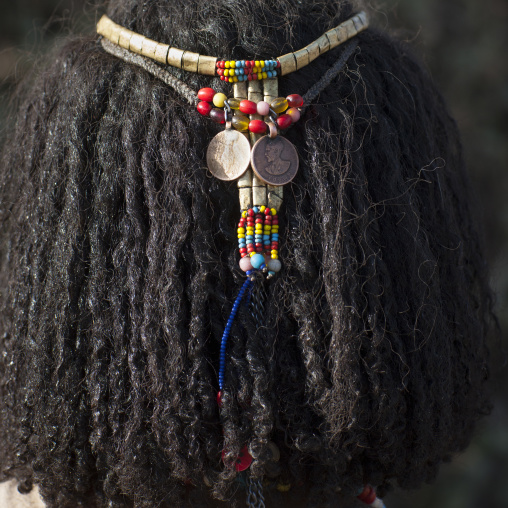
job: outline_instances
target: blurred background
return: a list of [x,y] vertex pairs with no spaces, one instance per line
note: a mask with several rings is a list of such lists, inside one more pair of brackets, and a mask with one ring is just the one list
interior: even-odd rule
[[[497,313],[502,331],[508,328],[508,11],[508,0],[371,0],[370,5],[377,24],[411,43],[447,99],[461,130],[471,179],[476,190],[487,254],[491,269],[493,287],[497,295]],[[469,449],[450,464],[442,467],[439,478],[434,484],[416,492],[393,492],[386,498],[387,508],[508,508],[508,400],[507,337],[503,334],[492,343],[492,395],[495,407],[491,416],[480,423],[476,437]],[[97,18],[95,2],[82,0],[2,0],[2,14],[0,18],[0,132],[5,129],[4,121],[10,91],[20,79],[56,41],[69,33],[92,31]]]

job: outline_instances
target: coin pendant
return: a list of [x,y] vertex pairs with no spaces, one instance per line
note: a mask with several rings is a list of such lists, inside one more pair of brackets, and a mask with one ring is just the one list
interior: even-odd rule
[[285,138],[279,135],[272,139],[267,135],[257,141],[252,149],[251,156],[251,161],[252,167],[257,176],[266,183],[270,185],[279,186],[289,183],[294,177],[298,171],[299,163],[298,154],[293,144]]
[[210,171],[215,177],[221,180],[230,181],[237,179],[247,170],[250,162],[250,144],[246,137],[241,133],[233,129],[223,130],[213,138],[209,145],[207,152],[207,164]]

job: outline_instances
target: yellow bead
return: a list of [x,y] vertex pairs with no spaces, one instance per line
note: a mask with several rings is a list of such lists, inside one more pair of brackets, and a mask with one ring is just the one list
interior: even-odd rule
[[238,233],[245,233],[245,228],[241,227],[240,226],[237,230]]
[[257,75],[257,79],[260,80],[263,78],[262,75],[262,73],[258,73]]
[[276,249],[272,250],[271,251],[272,256],[274,254],[278,254],[278,250],[274,250]]
[[290,490],[291,486],[291,484],[289,484],[277,483],[277,485],[276,487],[279,492],[287,492]]
[[262,213],[266,210],[266,206],[262,205],[260,208],[260,212]]
[[253,67],[253,73],[257,73],[258,72],[258,68],[257,67]]
[[225,64],[224,65],[226,69],[229,69],[230,65],[230,62],[229,61],[225,61]]
[[247,211],[243,211],[241,215],[242,215],[243,218],[246,218],[248,214],[247,215]]
[[265,61],[263,60],[261,61],[260,62],[260,67],[265,67]]
[[228,62],[230,63],[230,68],[234,69],[236,67],[236,63],[237,62],[233,61]]
[[267,76],[267,72],[263,72],[262,75],[263,79],[267,79],[268,75]]
[[271,254],[271,259],[278,259],[278,254]]
[[253,256],[257,253],[257,252],[254,251],[249,254],[251,258]]
[[285,98],[281,97],[278,98],[271,102],[270,107],[278,114],[282,113],[283,112],[288,108],[288,102]]
[[238,238],[240,239],[241,238],[245,238],[245,234],[238,234]]
[[249,122],[250,121],[248,117],[244,115],[235,113],[233,116],[232,120],[232,124],[235,129],[241,132],[244,132],[248,130]]
[[276,215],[277,213],[276,209],[275,208],[271,208],[271,210],[270,210],[272,215]]
[[232,108],[230,109],[238,110],[239,108],[240,103],[240,99],[230,98],[232,99],[228,99],[228,105]]
[[238,76],[234,76],[233,81],[234,82],[238,82]]
[[260,65],[260,61],[255,61],[255,67],[259,67]]
[[224,107],[224,103],[227,98],[227,97],[225,94],[221,93],[216,93],[213,97],[213,104],[218,108],[222,108]]

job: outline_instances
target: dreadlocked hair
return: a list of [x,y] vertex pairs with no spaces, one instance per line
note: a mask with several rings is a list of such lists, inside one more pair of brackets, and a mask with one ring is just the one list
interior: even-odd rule
[[[489,410],[484,385],[488,376],[486,338],[492,322],[492,302],[456,126],[434,85],[405,44],[373,28],[357,36],[359,46],[345,67],[286,135],[300,154],[300,172],[285,189],[281,215],[283,270],[266,286],[266,327],[258,331],[253,317],[243,306],[231,330],[222,410],[217,406],[219,342],[242,279],[235,248],[239,204],[235,182],[220,182],[207,172],[205,156],[208,143],[221,128],[193,110],[179,94],[144,71],[104,52],[96,35],[67,39],[28,88],[17,99],[17,113],[2,150],[0,181],[0,462],[1,480],[15,479],[25,492],[37,483],[47,507],[150,507],[203,506],[227,499],[232,506],[240,489],[235,468],[229,466],[246,444],[255,459],[249,471],[256,479],[267,472],[303,489],[301,506],[336,506],[339,496],[351,499],[365,482],[380,486],[381,492],[392,485],[413,488],[434,478],[441,462],[468,445],[478,418]],[[175,0],[171,2],[111,0],[107,13],[117,23],[153,39],[197,53],[242,59],[283,54],[301,48],[358,11],[350,1],[299,0]],[[280,95],[306,92],[340,56],[340,47],[321,56],[305,69],[280,79]],[[220,79],[171,70],[194,89],[206,86],[232,94]],[[282,453],[274,474],[267,448],[272,440]],[[271,506],[286,506],[283,494]]]

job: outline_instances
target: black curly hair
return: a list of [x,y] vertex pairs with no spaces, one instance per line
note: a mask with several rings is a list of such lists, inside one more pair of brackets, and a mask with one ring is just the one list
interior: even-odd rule
[[[381,493],[393,483],[410,489],[434,478],[441,462],[468,445],[478,418],[489,410],[484,384],[488,376],[486,337],[492,322],[492,300],[456,126],[432,81],[406,45],[373,28],[358,35],[359,47],[338,77],[325,89],[287,136],[299,151],[300,170],[293,182],[285,187],[281,224],[283,270],[267,285],[266,328],[258,330],[249,312],[240,311],[229,346],[223,410],[217,408],[217,372],[221,335],[242,279],[235,248],[239,208],[236,184],[214,180],[206,170],[205,149],[219,127],[195,112],[175,91],[147,73],[104,52],[96,35],[66,39],[36,79],[17,97],[17,112],[2,150],[0,173],[0,480],[14,478],[26,492],[36,483],[48,507],[144,507],[207,506],[219,498],[233,504],[244,495],[234,468],[223,466],[221,450],[234,459],[246,443],[254,458],[250,471],[255,478],[264,474],[297,487],[286,495],[275,491],[271,506],[296,506],[295,491],[302,506],[337,506],[338,500],[352,498],[363,483],[378,485]],[[355,2],[315,0],[111,0],[107,13],[116,22],[150,38],[199,53],[239,59],[278,55],[299,49],[359,10]],[[340,46],[300,71],[280,79],[280,95],[305,92],[339,58]],[[208,86],[227,93],[230,86],[215,78],[173,70],[193,89]],[[277,444],[282,458],[275,464],[267,452],[269,441]]]

